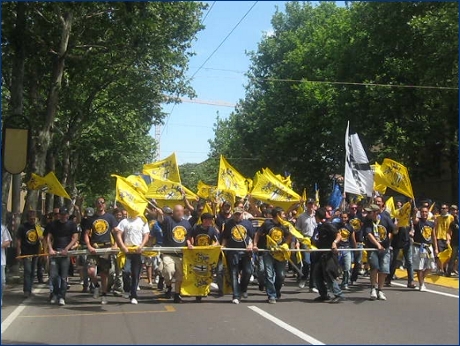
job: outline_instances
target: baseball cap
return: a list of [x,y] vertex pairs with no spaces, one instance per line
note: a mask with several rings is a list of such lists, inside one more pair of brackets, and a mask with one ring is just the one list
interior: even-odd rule
[[308,198],[307,203],[307,204],[311,203],[315,203],[315,199],[311,198]]
[[201,216],[201,220],[208,219],[212,219],[215,217],[210,213],[203,213]]
[[89,216],[90,217],[94,215],[94,208],[90,207],[89,207],[85,209],[86,216]]
[[372,204],[367,207],[363,209],[368,212],[378,211],[380,210],[379,206],[375,205],[376,204]]
[[59,214],[63,215],[65,214],[69,214],[68,208],[64,206],[61,206],[59,209]]
[[234,214],[241,213],[239,214],[244,213],[244,209],[240,207],[235,207],[237,208],[234,208],[233,212]]
[[453,209],[458,210],[458,206],[454,204],[452,205],[451,205],[449,209]]
[[166,214],[172,214],[173,212],[173,211],[170,207],[166,206],[164,207],[163,208],[163,212]]

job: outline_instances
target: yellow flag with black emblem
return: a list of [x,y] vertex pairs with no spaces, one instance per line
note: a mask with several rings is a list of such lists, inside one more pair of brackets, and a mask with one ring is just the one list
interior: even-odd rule
[[152,182],[148,187],[147,193],[146,191],[145,196],[147,198],[151,198],[157,200],[158,204],[161,206],[169,205],[168,206],[174,205],[183,200],[182,193],[183,190],[187,199],[197,199],[199,197],[179,183],[168,180],[159,179],[158,177],[156,178],[152,178]]
[[393,219],[395,217],[394,214],[396,209],[395,208],[394,201],[393,197],[389,197],[385,203],[385,209],[390,215]]
[[46,182],[43,177],[40,176],[32,172],[30,180],[27,183],[27,188],[30,190],[37,190],[45,186],[46,186]]
[[376,162],[373,166],[372,164],[371,167],[374,173],[374,179],[373,190],[378,192],[383,195],[386,193],[386,189],[387,189],[385,178],[382,173],[381,166],[381,165]]
[[311,242],[311,238],[306,237],[301,234],[291,223],[283,219],[278,215],[276,218],[277,222],[288,228],[291,235],[295,237],[298,241],[304,244],[309,248],[312,249],[316,249],[316,248]]
[[53,172],[49,172],[43,179],[45,181],[46,185],[48,188],[47,193],[53,194],[62,197],[66,198],[70,200],[71,199],[70,197]]
[[398,219],[398,227],[407,227],[410,225],[411,209],[411,204],[410,202],[406,202],[401,208],[394,211],[393,213],[393,217],[397,219]]
[[160,161],[158,161],[148,164],[143,165],[143,174],[151,176],[153,179],[158,178],[163,180],[167,180],[179,183],[181,183],[180,175],[176,157],[175,152],[168,157]]
[[223,285],[222,290],[224,295],[231,294],[233,293],[232,280],[231,273],[228,265],[227,258],[225,254],[225,251],[221,251],[222,256],[223,272]]
[[136,175],[131,175],[127,177],[126,180],[130,182],[133,187],[140,193],[143,195],[145,195],[146,194],[148,190],[148,186],[144,179],[140,176]]
[[221,250],[221,246],[204,246],[202,247],[195,247],[192,249],[183,249],[183,279],[181,287],[181,295],[188,296],[207,296],[210,291],[210,286],[213,281],[213,276],[217,271],[217,267]]
[[213,186],[205,184],[205,183],[200,180],[197,185],[197,192],[196,194],[200,197],[204,199],[210,199],[213,193],[215,193],[215,190],[218,188],[215,186]]
[[384,180],[383,184],[392,189],[414,200],[414,196],[408,171],[406,167],[399,163],[390,159],[385,158],[380,168]]
[[236,169],[229,164],[222,154],[220,157],[220,161],[218,178],[218,182],[217,186],[218,190],[228,190],[233,192],[237,196],[241,197],[245,197],[248,193],[248,183],[245,177],[239,173]]
[[134,217],[138,216],[142,218],[144,222],[147,222],[144,213],[148,203],[147,199],[134,188],[131,183],[126,178],[113,174],[111,176],[117,178],[116,185],[116,198],[125,208],[130,216]]
[[[214,215],[213,211],[210,205],[206,202],[203,207],[202,215],[203,214],[208,213],[212,215]],[[202,222],[201,217],[197,220],[196,224],[202,224]],[[213,225],[215,225],[215,222],[213,218]]]

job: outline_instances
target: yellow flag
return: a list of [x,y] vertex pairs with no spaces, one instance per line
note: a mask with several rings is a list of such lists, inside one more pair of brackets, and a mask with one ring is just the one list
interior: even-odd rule
[[202,198],[205,199],[210,199],[212,194],[216,192],[214,191],[218,188],[215,186],[208,185],[203,182],[200,180],[197,185],[197,195]]
[[131,175],[126,178],[126,180],[130,182],[133,187],[141,194],[144,195],[147,193],[148,189],[147,183],[145,181],[141,176],[135,175]]
[[384,185],[414,200],[414,196],[407,168],[401,164],[397,162],[387,158],[385,158],[380,168],[385,181],[384,180]]
[[44,178],[32,172],[30,180],[27,183],[27,188],[30,190],[37,190],[47,185],[44,179]]
[[[203,209],[202,214],[207,213],[211,214],[212,215],[214,214],[212,209],[210,205],[206,202],[203,207]],[[201,217],[197,220],[196,224],[202,224],[202,222]],[[214,225],[214,221],[213,219],[213,223]]]
[[180,294],[186,296],[207,296],[210,291],[210,286],[213,281],[213,275],[216,271],[219,258],[221,251],[221,246],[204,246],[202,247],[194,247],[194,249],[183,249],[183,279]]
[[248,184],[245,177],[241,175],[238,171],[227,162],[223,155],[221,155],[220,160],[218,180],[217,188],[220,190],[228,190],[233,191],[235,195],[241,197],[245,197],[248,193]]
[[395,216],[394,217],[395,209],[394,201],[393,197],[389,197],[385,203],[386,210],[390,215],[393,219]]
[[373,190],[378,192],[383,195],[386,193],[386,189],[387,189],[385,177],[384,177],[381,169],[381,165],[376,162],[374,165],[371,165],[372,170],[373,168],[374,174],[374,183]]
[[70,197],[55,175],[54,172],[49,172],[43,179],[48,187],[47,193],[53,194],[62,197],[66,198],[70,200],[71,199]]
[[401,208],[394,211],[394,218],[398,219],[398,227],[408,227],[410,224],[411,208],[411,204],[410,202],[406,202]]
[[228,294],[232,294],[233,290],[232,283],[232,279],[231,275],[232,275],[229,269],[227,260],[224,250],[220,253],[222,254],[223,272],[223,294],[227,295]]
[[134,217],[139,216],[146,222],[146,219],[144,215],[145,210],[148,204],[147,199],[135,189],[132,185],[127,179],[117,175],[113,174],[110,176],[117,178],[116,185],[116,198],[125,208],[130,216]]
[[268,235],[266,235],[267,242],[267,246],[268,248],[272,248],[275,250],[271,251],[271,256],[272,254],[273,258],[279,261],[286,261],[290,259],[290,256],[289,245],[285,243],[279,246],[278,245],[275,240],[274,240]]
[[179,170],[175,153],[173,153],[168,157],[160,161],[152,163],[143,165],[143,173],[152,177],[153,179],[158,178],[162,180],[167,180],[175,182],[181,183],[180,177]]
[[308,247],[311,248],[316,249],[316,247],[311,244],[311,239],[307,237],[305,237],[289,222],[283,219],[278,215],[276,219],[279,223],[288,228],[292,236],[294,236],[300,242],[304,244]]
[[158,200],[182,200],[182,184],[168,180],[159,179],[158,177],[154,178],[150,185],[148,186],[148,190],[144,197],[151,198]]
[[297,216],[298,216],[306,210],[305,205],[307,201],[307,195],[306,188],[304,188],[303,191],[301,198],[302,202],[303,201],[301,205],[297,208]]
[[199,200],[199,196],[197,195],[193,192],[183,185],[182,186],[182,187],[186,195],[186,198],[190,200]]
[[217,189],[211,197],[215,200],[216,200],[218,204],[220,204],[224,202],[228,202],[229,203],[233,206],[235,204],[236,198],[234,191],[230,190],[223,190]]
[[449,243],[447,248],[438,254],[438,257],[442,264],[449,260],[452,255],[452,248]]
[[288,209],[292,204],[300,202],[300,196],[295,192],[281,182],[268,170],[263,170],[263,173],[257,172],[254,181],[254,186],[251,192],[251,196],[261,201]]

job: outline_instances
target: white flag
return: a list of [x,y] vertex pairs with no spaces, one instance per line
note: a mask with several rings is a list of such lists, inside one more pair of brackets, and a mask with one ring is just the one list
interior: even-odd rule
[[345,138],[346,157],[345,162],[344,192],[371,197],[373,192],[373,174],[367,156],[361,143],[358,134],[349,135],[349,121],[348,123]]

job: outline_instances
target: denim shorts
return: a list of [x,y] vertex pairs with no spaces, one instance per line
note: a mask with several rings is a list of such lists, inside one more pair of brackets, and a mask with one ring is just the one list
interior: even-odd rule
[[389,249],[385,249],[385,251],[371,251],[369,255],[368,256],[368,261],[370,266],[370,270],[377,269],[379,273],[388,274],[390,273],[390,251]]

